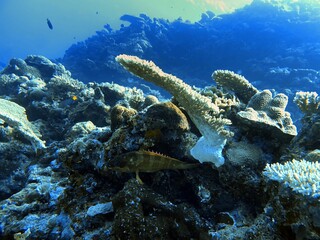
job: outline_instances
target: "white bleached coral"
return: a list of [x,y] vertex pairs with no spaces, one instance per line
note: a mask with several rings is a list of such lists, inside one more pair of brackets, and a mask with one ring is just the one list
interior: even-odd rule
[[26,139],[31,142],[35,149],[40,149],[45,148],[45,144],[35,133],[32,125],[28,120],[25,111],[25,109],[21,106],[13,102],[4,99],[0,99],[0,119],[7,123],[10,126],[19,134],[23,136]]
[[218,167],[224,163],[224,159],[222,155],[222,150],[226,142],[227,137],[232,136],[232,133],[225,128],[226,125],[230,125],[231,121],[228,119],[220,117],[220,110],[218,106],[214,104],[211,100],[192,89],[192,87],[185,83],[180,79],[164,72],[151,61],[146,61],[134,56],[120,55],[115,58],[122,66],[132,73],[145,80],[153,83],[165,89],[173,95],[187,112],[191,119],[200,131],[202,136],[191,151],[192,156],[202,162],[212,162]]
[[298,160],[293,160],[282,164],[277,163],[271,164],[267,164],[264,170],[263,174],[268,178],[279,182],[293,189],[293,191],[297,192],[306,196],[310,196],[314,198],[320,198],[320,162],[309,162],[305,160],[297,161]]

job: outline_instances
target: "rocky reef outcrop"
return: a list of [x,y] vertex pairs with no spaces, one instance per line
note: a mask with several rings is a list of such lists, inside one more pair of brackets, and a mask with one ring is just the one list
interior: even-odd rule
[[[136,88],[131,88],[112,83],[82,82],[73,78],[70,72],[60,64],[56,64],[42,56],[31,56],[24,60],[13,60],[0,75],[0,95],[0,163],[2,167],[0,179],[0,238],[51,239],[134,239],[141,238],[178,239],[280,239],[284,237],[292,239],[319,239],[319,204],[318,183],[310,184],[311,194],[296,189],[297,183],[306,183],[314,180],[319,168],[313,168],[312,176],[304,172],[311,169],[309,165],[318,164],[320,147],[316,131],[319,125],[319,109],[311,93],[299,93],[295,100],[305,114],[302,130],[288,135],[281,127],[293,126],[291,121],[282,119],[289,116],[285,107],[287,99],[284,94],[271,96],[268,90],[260,91],[234,73],[229,82],[235,81],[236,88],[223,84],[202,89],[193,88],[181,80],[160,70],[155,64],[130,56],[126,66],[148,80],[151,74],[154,80],[173,94],[175,98],[164,100]],[[217,134],[225,137],[223,147],[213,150],[225,159],[219,166],[213,161],[200,162],[190,151],[204,134]],[[241,120],[238,115],[250,109],[274,120],[258,123]],[[294,172],[285,180],[276,177],[296,166],[301,166],[301,172]],[[174,167],[177,162],[189,166],[180,171]],[[246,87],[252,90],[250,96],[242,94]],[[261,103],[260,96],[265,94],[268,100]],[[224,76],[228,80],[229,72],[223,70]],[[139,173],[142,183],[134,179]],[[288,184],[291,177],[296,185]],[[305,163],[306,167],[295,164],[298,162]],[[276,128],[277,135],[269,132]],[[160,83],[172,79],[176,81]],[[209,158],[214,156],[206,152]],[[157,69],[156,75],[151,71]]]

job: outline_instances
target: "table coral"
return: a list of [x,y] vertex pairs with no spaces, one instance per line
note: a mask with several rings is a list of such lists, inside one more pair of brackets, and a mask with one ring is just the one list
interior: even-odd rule
[[268,89],[263,91],[255,94],[250,100],[245,110],[238,112],[238,116],[241,121],[249,125],[257,128],[266,130],[270,131],[273,135],[291,139],[297,135],[297,131],[295,126],[294,126],[291,118],[290,113],[285,111],[285,108],[288,102],[288,97],[281,93],[272,98],[272,94]]
[[151,61],[143,60],[135,56],[120,55],[115,58],[122,66],[132,73],[167,90],[177,99],[180,104],[187,112],[191,119],[197,127],[202,136],[191,150],[191,155],[201,162],[212,162],[218,167],[224,163],[224,159],[222,155],[222,151],[228,137],[232,136],[232,133],[224,127],[231,124],[230,120],[219,116],[220,110],[218,106],[214,104],[211,100],[192,89],[192,87],[185,83],[180,79],[164,72]]

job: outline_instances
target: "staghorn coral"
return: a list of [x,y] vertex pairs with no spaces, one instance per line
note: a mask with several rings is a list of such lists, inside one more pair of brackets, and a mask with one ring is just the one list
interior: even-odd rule
[[225,125],[231,125],[231,120],[219,116],[220,110],[218,106],[213,103],[210,99],[202,95],[194,90],[180,79],[172,75],[165,73],[151,61],[146,61],[134,56],[120,55],[115,58],[122,66],[132,73],[167,90],[177,99],[181,106],[185,108],[188,114],[201,133],[202,136],[197,143],[191,150],[191,155],[201,162],[213,162],[217,167],[220,166],[224,163],[224,159],[222,155],[222,150],[226,142],[227,137],[233,136],[231,132],[225,129]]
[[304,159],[300,161],[294,159],[291,161],[289,161],[283,164],[276,163],[272,164],[267,164],[264,170],[263,174],[268,178],[279,182],[293,189],[293,191],[300,193],[306,196],[310,196],[314,198],[320,198],[320,162],[309,162]]
[[286,112],[285,109],[288,101],[288,97],[283,94],[278,94],[272,99],[272,94],[269,90],[265,90],[254,95],[250,100],[248,104],[246,109],[237,113],[238,118],[243,122],[251,126],[256,127],[263,130],[270,130],[272,135],[278,136],[289,139],[297,135],[297,131],[295,126],[294,126],[289,112]]
[[4,99],[0,99],[0,119],[1,119],[16,130],[18,134],[19,134],[32,143],[33,146],[36,150],[39,149],[45,148],[45,144],[35,133],[32,125],[28,120],[25,112],[25,108],[13,102]]
[[258,93],[258,90],[247,80],[242,76],[231,71],[225,70],[217,70],[213,72],[212,77],[215,81],[217,85],[229,90],[233,91],[239,99],[246,103],[248,103],[251,97],[257,93]]
[[297,92],[295,96],[293,101],[294,101],[301,111],[307,115],[309,115],[316,112],[320,107],[320,98],[316,92],[305,92],[299,91],[301,92]]

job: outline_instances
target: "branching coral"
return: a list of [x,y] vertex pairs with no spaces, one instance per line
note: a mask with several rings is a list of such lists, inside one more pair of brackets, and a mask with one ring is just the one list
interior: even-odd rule
[[247,103],[253,95],[255,95],[258,91],[251,83],[242,76],[231,71],[225,70],[217,70],[213,72],[212,77],[215,81],[217,85],[227,89],[233,91],[239,99]]
[[316,112],[320,107],[320,98],[316,92],[305,92],[299,91],[301,92],[297,92],[295,96],[294,101],[299,108],[302,112],[308,115]]
[[293,160],[282,164],[277,163],[271,164],[267,164],[264,170],[263,174],[270,179],[277,181],[283,184],[292,188],[296,192],[300,193],[304,195],[309,196],[316,198],[320,198],[320,162],[309,162],[305,160],[297,161],[298,160]]
[[[228,92],[225,92],[218,88],[214,86],[208,86],[202,89],[195,89],[198,91],[203,95],[211,99],[213,103],[219,107],[220,111],[224,111],[227,113],[233,109],[234,108],[240,107],[240,100],[234,95]],[[222,114],[225,115],[225,114],[226,113]]]
[[202,95],[194,90],[180,79],[164,72],[152,62],[144,60],[134,56],[120,55],[115,58],[122,66],[132,73],[145,80],[153,83],[169,91],[178,101],[182,107],[184,107],[188,114],[203,136],[191,150],[191,154],[197,159],[202,162],[212,162],[217,166],[224,164],[224,159],[222,156],[222,150],[226,142],[227,137],[233,136],[231,132],[225,129],[225,125],[231,125],[231,120],[219,117],[220,111],[218,106],[213,103],[210,99]]

